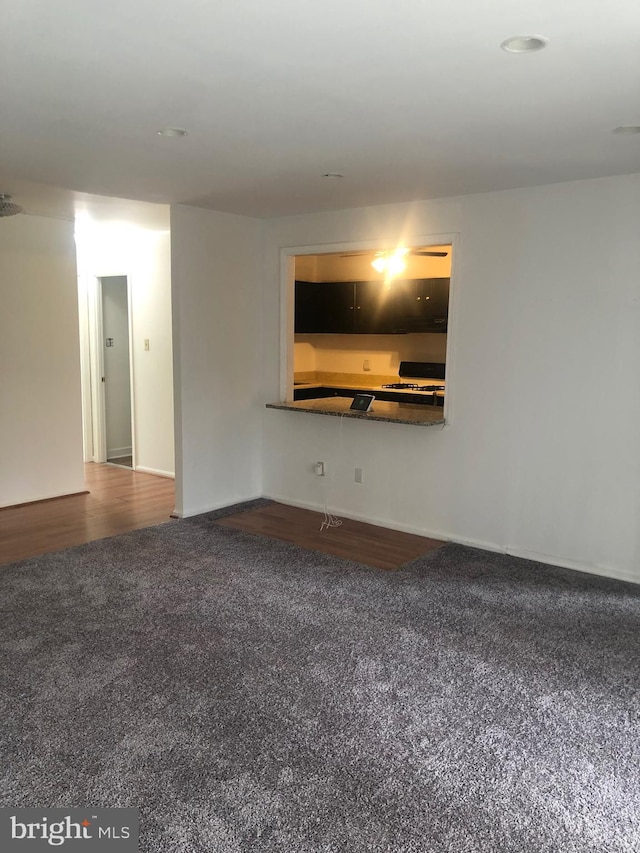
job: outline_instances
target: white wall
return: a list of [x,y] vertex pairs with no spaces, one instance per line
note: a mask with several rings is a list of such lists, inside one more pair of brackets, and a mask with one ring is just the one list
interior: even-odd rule
[[[169,476],[175,474],[171,310],[171,271],[168,208],[166,212],[166,227],[162,227],[155,205],[151,205],[146,228],[144,212],[137,211],[135,221],[121,220],[99,221],[86,218],[78,222],[78,249],[79,267],[82,274],[81,290],[88,288],[96,277],[126,275],[131,289],[131,314],[133,349],[134,427],[135,465],[137,470]],[[149,350],[145,349],[145,339],[149,339]]]
[[4,506],[84,491],[81,420],[79,341],[75,251],[72,222],[23,215],[0,220],[0,441],[0,505]]
[[[640,174],[421,203],[283,218],[265,223],[264,371],[263,401],[280,398],[280,297],[282,248],[382,241],[413,233],[418,244],[425,236],[455,234],[449,338],[447,427],[441,429],[352,421],[266,409],[263,413],[263,494],[288,502],[320,508],[328,497],[332,511],[395,527],[506,551],[548,562],[640,581],[640,441],[640,278]],[[331,476],[324,483],[313,476],[312,463],[318,459],[327,459]],[[353,483],[354,466],[364,469],[364,485]]]
[[262,223],[256,220],[179,205],[171,208],[171,232],[174,356],[176,412],[176,510],[186,516],[261,495],[260,451],[261,401]]
[[[133,349],[134,402],[136,469],[145,472],[175,475],[174,401],[173,396],[173,345],[172,341],[170,236],[168,229],[154,234],[140,249],[139,262],[130,278]],[[149,350],[145,350],[145,339],[149,339]]]

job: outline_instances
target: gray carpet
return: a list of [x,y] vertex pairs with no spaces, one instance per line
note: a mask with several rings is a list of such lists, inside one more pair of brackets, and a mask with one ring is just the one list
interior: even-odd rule
[[640,851],[640,588],[451,544],[395,572],[384,572],[213,524],[218,512],[187,521],[174,522],[15,564],[0,571],[0,690],[2,806],[135,806],[141,809],[141,851],[207,851],[214,853],[359,853],[364,850],[400,853],[614,853]]

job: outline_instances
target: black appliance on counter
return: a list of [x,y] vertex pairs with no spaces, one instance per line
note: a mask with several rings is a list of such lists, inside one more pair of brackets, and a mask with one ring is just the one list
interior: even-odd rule
[[[445,363],[439,363],[416,362],[408,361],[401,361],[399,368],[399,377],[409,377],[413,379],[418,379],[422,378],[434,380],[445,380]],[[382,387],[404,387],[402,383]]]
[[445,374],[445,363],[433,363],[401,361],[399,369],[399,378],[406,377],[414,381],[384,384],[381,388],[408,391],[432,392],[431,399],[415,396],[411,402],[427,403],[440,406],[444,406],[444,396],[437,396],[434,392],[445,391],[445,384],[423,384],[416,380],[423,378],[434,380],[444,380]]

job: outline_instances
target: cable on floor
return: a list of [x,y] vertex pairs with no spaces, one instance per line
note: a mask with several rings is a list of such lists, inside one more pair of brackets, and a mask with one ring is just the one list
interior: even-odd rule
[[[332,527],[338,527],[342,525],[342,520],[330,512],[328,508],[328,495],[325,493],[324,519],[321,524],[319,529],[321,533]],[[341,456],[342,442],[342,424],[345,412],[340,415],[337,456],[338,464]]]

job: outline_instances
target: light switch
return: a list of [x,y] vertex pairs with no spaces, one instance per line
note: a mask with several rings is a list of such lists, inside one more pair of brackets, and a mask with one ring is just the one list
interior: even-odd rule
[[144,339],[144,347],[145,351],[149,351],[150,347],[150,339]]

